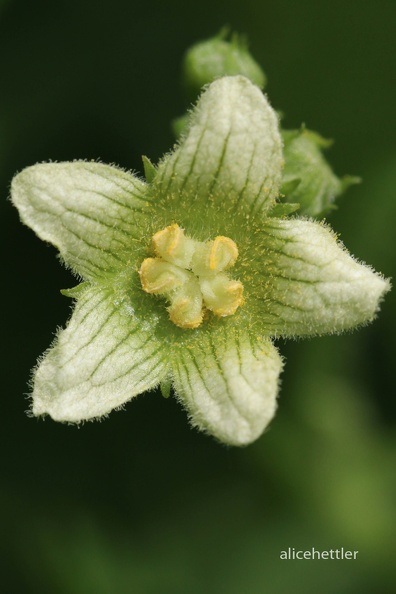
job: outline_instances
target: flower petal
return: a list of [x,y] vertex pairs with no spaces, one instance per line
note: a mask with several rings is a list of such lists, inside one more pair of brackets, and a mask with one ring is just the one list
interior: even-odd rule
[[282,144],[278,128],[277,116],[260,90],[247,79],[241,76],[221,78],[212,83],[202,95],[192,114],[188,132],[178,148],[160,163],[156,179],[160,192],[164,195],[183,193],[195,200],[200,200],[207,204],[210,197],[224,208],[240,202],[250,212],[266,211],[273,205],[278,194],[281,179],[282,159]]
[[282,367],[281,359],[277,351],[270,341],[256,342],[254,346],[246,335],[232,336],[224,332],[216,341],[209,333],[204,333],[194,348],[182,350],[177,356],[173,366],[174,384],[177,395],[190,414],[190,419],[193,425],[211,434],[221,441],[231,445],[246,445],[258,438],[275,414],[278,383],[278,377]]
[[339,332],[370,321],[375,315],[381,298],[390,288],[390,282],[370,268],[354,260],[332,232],[324,225],[306,220],[291,219],[287,220],[270,219],[254,239],[266,248],[257,255],[256,271],[260,273],[261,281],[257,283],[251,295],[252,300],[256,300],[261,324],[269,329],[271,335],[298,336]]
[[76,272],[88,280],[101,278],[107,273],[121,269],[122,265],[130,256],[132,244],[137,233],[137,225],[141,222],[148,207],[148,202],[145,195],[145,184],[132,175],[114,167],[94,162],[77,161],[68,163],[53,163],[39,164],[25,169],[14,178],[11,189],[12,201],[19,210],[22,221],[33,229],[40,238],[53,244],[58,248],[64,261]]
[[165,378],[167,366],[162,346],[149,330],[142,330],[141,325],[131,314],[123,304],[116,304],[113,292],[109,289],[91,287],[84,291],[78,300],[73,314],[66,329],[60,331],[54,344],[45,355],[35,372],[33,396],[33,411],[35,415],[49,414],[54,420],[76,422],[105,415],[134,396],[154,387]]

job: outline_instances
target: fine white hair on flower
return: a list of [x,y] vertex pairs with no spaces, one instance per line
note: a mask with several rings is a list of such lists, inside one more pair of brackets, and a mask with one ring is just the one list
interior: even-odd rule
[[353,258],[326,225],[295,215],[288,217],[298,206],[278,203],[282,184],[283,153],[278,117],[259,88],[243,76],[222,77],[206,87],[191,114],[186,131],[174,149],[155,167],[145,158],[146,183],[130,172],[96,162],[42,163],[23,170],[12,181],[12,199],[24,223],[57,248],[63,261],[83,283],[62,293],[76,300],[72,317],[34,370],[32,414],[49,416],[58,421],[75,423],[104,416],[141,393],[160,385],[165,396],[173,383],[175,394],[187,411],[191,424],[227,444],[243,446],[257,439],[275,415],[282,360],[272,341],[277,336],[291,337],[340,332],[372,321],[390,282]]

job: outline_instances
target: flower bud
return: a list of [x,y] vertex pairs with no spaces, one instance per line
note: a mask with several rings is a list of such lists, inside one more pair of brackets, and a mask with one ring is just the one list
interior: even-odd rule
[[329,147],[332,142],[322,138],[319,134],[305,129],[281,131],[284,143],[284,154],[285,164],[282,179],[281,193],[284,195],[283,202],[300,203],[299,214],[315,217],[320,217],[336,207],[334,203],[336,198],[344,192],[349,185],[359,183],[359,178],[347,176],[340,179],[336,176],[323,156],[322,149]]
[[245,40],[236,34],[232,35],[230,42],[224,39],[226,32],[222,31],[219,35],[194,45],[186,53],[183,65],[183,79],[189,99],[194,100],[199,94],[203,86],[222,76],[242,75],[251,80],[254,84],[263,89],[266,82],[265,74],[249,52]]

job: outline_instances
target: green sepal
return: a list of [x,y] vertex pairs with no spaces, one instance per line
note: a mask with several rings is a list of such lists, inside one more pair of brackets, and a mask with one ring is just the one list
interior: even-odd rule
[[342,190],[343,192],[347,190],[350,187],[362,183],[362,179],[358,176],[357,176],[346,175],[341,178]]
[[319,148],[324,149],[328,149],[334,144],[334,140],[325,138],[315,131],[309,130],[303,125],[300,133],[303,134],[313,143]]
[[273,208],[268,214],[269,217],[273,217],[282,218],[287,216],[295,212],[300,208],[300,204],[296,203],[277,203]]
[[167,399],[170,396],[172,383],[171,379],[167,378],[160,383],[160,390],[163,397]]
[[295,178],[289,179],[283,182],[280,189],[281,197],[282,200],[287,201],[287,196],[296,190],[299,185],[301,182],[301,178],[297,177]]
[[60,293],[65,296],[70,298],[77,299],[81,294],[90,284],[89,282],[83,282],[78,285],[69,289],[64,289],[60,290]]
[[143,165],[144,169],[144,173],[147,183],[151,183],[153,180],[156,174],[157,170],[148,157],[143,155],[142,158]]

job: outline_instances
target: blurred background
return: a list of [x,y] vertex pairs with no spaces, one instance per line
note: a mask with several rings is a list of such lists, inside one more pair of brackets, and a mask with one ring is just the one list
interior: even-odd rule
[[[79,428],[26,417],[29,371],[70,313],[70,303],[58,290],[73,285],[74,279],[58,263],[55,250],[41,242],[20,221],[7,199],[12,174],[28,165],[47,160],[98,159],[142,172],[140,156],[146,154],[155,162],[173,143],[170,121],[187,107],[179,80],[183,52],[193,43],[213,35],[225,24],[249,36],[251,52],[265,70],[269,81],[266,90],[274,107],[283,111],[285,128],[304,124],[336,142],[326,155],[337,173],[360,175],[364,183],[349,190],[329,220],[351,252],[388,276],[395,275],[396,163],[396,34],[396,3],[392,0],[363,1],[225,0],[176,1],[0,0],[0,176],[3,272],[2,412],[1,416],[0,581],[3,593],[109,594],[242,594],[354,594],[395,592],[396,514],[394,361],[396,350],[395,291],[387,296],[376,322],[352,334],[278,344],[287,359],[277,417],[262,438],[246,449],[227,448],[189,428],[184,411],[172,398],[167,400],[154,392],[141,396],[101,423],[89,423]],[[359,551],[357,561],[280,561],[280,551],[289,548],[327,550],[341,548]]]

